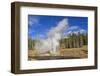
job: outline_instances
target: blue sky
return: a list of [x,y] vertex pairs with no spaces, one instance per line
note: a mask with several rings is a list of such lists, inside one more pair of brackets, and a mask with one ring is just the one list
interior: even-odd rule
[[65,33],[72,32],[80,30],[83,30],[87,32],[88,30],[88,18],[86,17],[80,17],[66,16],[51,16],[37,15],[28,15],[28,36],[33,39],[38,38],[36,37],[42,38],[46,38],[47,36],[48,31],[53,27],[56,27],[57,25],[62,19],[67,18],[68,20],[68,22],[69,28],[65,30]]

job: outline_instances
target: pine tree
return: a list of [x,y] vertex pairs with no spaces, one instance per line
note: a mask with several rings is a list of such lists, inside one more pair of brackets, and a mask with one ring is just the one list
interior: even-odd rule
[[83,38],[82,34],[79,35],[80,47],[84,46],[83,45]]

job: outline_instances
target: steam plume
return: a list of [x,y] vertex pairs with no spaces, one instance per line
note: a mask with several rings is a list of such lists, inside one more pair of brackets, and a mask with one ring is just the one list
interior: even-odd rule
[[62,19],[64,20],[59,21],[56,27],[52,27],[49,31],[48,33],[47,31],[47,37],[48,35],[47,39],[44,40],[44,39],[36,42],[35,44],[35,48],[37,52],[41,54],[42,53],[50,52],[51,53],[55,55],[56,55],[56,54],[59,50],[59,45],[60,45],[59,41],[61,38],[62,34],[65,29],[67,29],[68,25],[68,19],[66,18]]

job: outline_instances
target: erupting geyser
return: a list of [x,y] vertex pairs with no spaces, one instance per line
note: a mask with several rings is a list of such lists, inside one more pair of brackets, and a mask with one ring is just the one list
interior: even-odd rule
[[43,54],[49,52],[50,52],[50,54],[55,56],[59,54],[59,49],[60,45],[59,41],[61,38],[62,34],[65,29],[67,29],[68,25],[68,20],[69,19],[65,18],[59,22],[58,23],[56,27],[52,27],[49,31],[48,33],[47,31],[47,39],[43,39],[36,42],[35,45],[35,49],[38,54]]

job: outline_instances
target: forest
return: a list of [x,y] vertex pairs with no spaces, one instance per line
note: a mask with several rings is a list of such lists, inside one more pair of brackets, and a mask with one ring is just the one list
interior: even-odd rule
[[[60,48],[78,48],[83,46],[84,45],[88,45],[88,35],[86,34],[76,33],[78,34],[71,33],[73,34],[69,34],[67,37],[63,38],[59,41],[60,43]],[[33,50],[35,45],[36,40],[29,38],[28,39],[28,48],[29,50]]]
[[82,45],[87,45],[88,43],[88,35],[86,34],[76,33],[78,34],[71,33],[73,34],[69,34],[67,38],[64,38],[60,40],[60,44],[61,48],[78,48],[84,46]]

